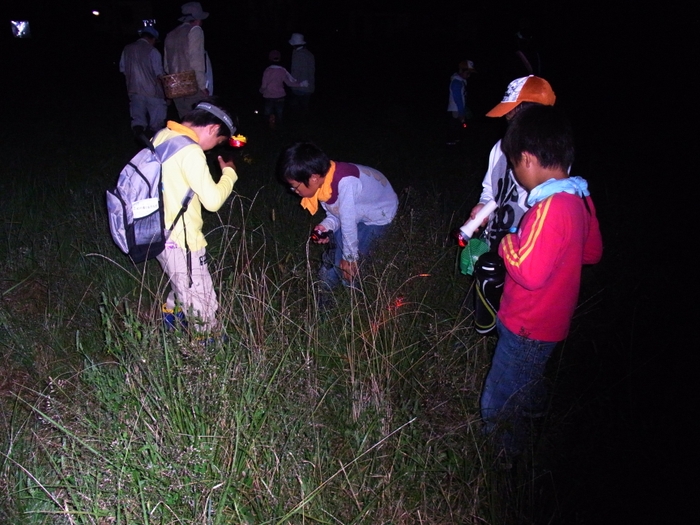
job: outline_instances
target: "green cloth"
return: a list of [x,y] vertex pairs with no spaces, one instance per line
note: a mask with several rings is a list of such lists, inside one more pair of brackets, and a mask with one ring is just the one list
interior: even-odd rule
[[475,265],[479,257],[483,254],[489,251],[489,247],[486,242],[478,238],[474,238],[469,241],[461,253],[460,262],[460,270],[463,275],[473,275]]

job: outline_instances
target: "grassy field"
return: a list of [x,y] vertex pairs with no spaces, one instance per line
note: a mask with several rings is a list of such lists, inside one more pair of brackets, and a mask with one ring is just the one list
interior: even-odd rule
[[[31,106],[12,105],[0,144],[5,173],[0,182],[0,294],[0,524],[338,523],[401,524],[622,523],[631,515],[623,503],[609,512],[610,500],[624,501],[639,485],[623,486],[629,464],[616,442],[641,435],[648,421],[636,393],[643,389],[629,373],[641,322],[627,314],[646,301],[638,296],[638,273],[626,266],[632,243],[620,234],[632,220],[613,204],[622,182],[606,176],[619,167],[591,154],[593,132],[582,130],[581,174],[591,180],[608,250],[601,266],[585,271],[581,302],[569,339],[551,360],[552,410],[534,429],[531,447],[514,469],[503,471],[480,431],[478,398],[495,339],[476,335],[462,300],[472,282],[458,272],[458,250],[448,235],[477,200],[489,148],[501,132],[500,123],[478,119],[464,143],[450,152],[443,146],[443,87],[423,93],[431,102],[418,106],[409,95],[380,100],[361,82],[344,91],[330,81],[317,96],[317,112],[305,123],[293,120],[273,135],[254,112],[259,104],[235,92],[233,99],[249,144],[236,161],[240,178],[233,196],[219,212],[204,217],[228,341],[204,349],[179,333],[162,333],[159,309],[168,286],[155,260],[136,267],[110,242],[104,207],[104,193],[136,148],[129,134],[126,102],[119,84],[73,97],[45,97],[37,85],[22,93]],[[306,239],[316,222],[274,178],[274,164],[283,145],[300,138],[316,141],[332,158],[375,166],[389,177],[400,196],[399,214],[359,290],[340,290],[338,307],[323,318],[316,313],[315,273],[322,252]],[[629,196],[643,203],[650,198],[637,188]],[[646,443],[635,442],[627,452],[644,452]]]
[[[16,177],[4,180],[2,266],[2,433],[0,522],[17,523],[505,523],[512,519],[536,522],[561,515],[567,509],[551,497],[552,475],[538,450],[547,439],[544,431],[517,472],[501,472],[479,429],[478,396],[494,340],[476,335],[462,301],[471,281],[457,269],[458,250],[449,236],[450,227],[460,224],[477,195],[481,169],[470,150],[485,147],[476,139],[452,152],[443,150],[440,132],[417,143],[409,115],[396,109],[374,119],[372,127],[345,114],[342,134],[318,116],[271,135],[250,111],[241,122],[251,141],[237,161],[240,178],[234,195],[218,214],[207,214],[205,220],[228,341],[205,349],[178,333],[162,333],[159,309],[167,285],[155,260],[136,268],[113,246],[107,230],[103,195],[124,162],[135,150],[123,115],[113,111],[119,129],[87,116],[79,122],[94,134],[69,129],[42,142],[38,153],[25,144],[3,154]],[[274,178],[274,163],[282,145],[299,135],[317,140],[332,157],[376,166],[390,176],[402,199],[398,217],[372,268],[366,272],[361,289],[339,291],[339,307],[321,319],[314,306],[319,247],[306,242],[313,220]],[[449,192],[454,186],[466,188],[460,195]]]

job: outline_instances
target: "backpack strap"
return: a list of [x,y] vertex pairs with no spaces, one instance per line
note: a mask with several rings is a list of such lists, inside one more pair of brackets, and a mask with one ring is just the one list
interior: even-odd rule
[[[153,148],[153,143],[149,143],[149,148],[151,149],[161,165],[161,178],[162,176],[162,164],[181,149],[191,144],[196,144],[196,141],[185,135],[178,135]],[[189,187],[188,190],[182,201],[181,208],[175,218],[169,230],[172,230],[177,223],[183,216],[187,209],[191,200],[194,195],[194,191]],[[192,284],[192,271],[191,254],[187,240],[186,228],[183,227],[186,249],[186,257],[189,282],[190,287]],[[162,182],[161,184],[161,192],[162,190]]]
[[169,229],[170,231],[173,228],[186,211],[193,196],[194,196],[194,192],[190,187],[186,194],[181,203],[181,208],[175,218],[172,224]]
[[196,141],[185,135],[177,135],[154,148],[152,142],[149,142],[149,149],[151,149],[155,155],[158,161],[162,164],[181,149],[186,146],[192,144],[196,144]]
[[[186,211],[191,200],[194,195],[194,191],[190,188],[189,188],[182,202],[181,208],[175,218],[170,228],[171,231]],[[192,269],[191,254],[187,238],[186,228],[183,224],[183,230],[185,241],[186,249],[187,269],[188,271],[189,285],[191,288],[192,282]]]
[[[153,143],[149,141],[148,147],[154,154],[161,165],[161,178],[162,176],[162,164],[181,149],[190,144],[196,144],[196,141],[185,135],[177,135],[154,148]],[[185,212],[194,194],[193,190],[190,187],[182,201],[182,206],[169,229],[170,231],[173,228]],[[161,189],[162,191],[162,182]]]

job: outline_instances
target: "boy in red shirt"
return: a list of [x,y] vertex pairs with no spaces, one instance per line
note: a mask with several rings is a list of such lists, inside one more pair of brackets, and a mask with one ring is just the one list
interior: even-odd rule
[[520,452],[525,435],[524,419],[542,412],[546,403],[546,391],[543,379],[546,364],[557,343],[566,338],[578,298],[582,265],[597,263],[602,255],[602,241],[594,206],[587,188],[587,182],[579,177],[569,177],[568,170],[574,159],[573,139],[570,124],[553,106],[533,106],[522,111],[511,123],[502,143],[502,149],[512,165],[514,174],[521,186],[527,190],[529,210],[524,215],[517,233],[507,234],[500,243],[498,251],[504,262],[507,273],[497,321],[499,339],[481,397],[481,413],[487,433],[493,433],[507,454],[515,455]]

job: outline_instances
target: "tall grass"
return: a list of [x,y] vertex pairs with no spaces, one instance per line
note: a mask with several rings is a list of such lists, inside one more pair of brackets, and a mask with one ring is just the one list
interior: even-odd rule
[[316,309],[320,247],[307,243],[309,229],[315,223],[272,177],[275,157],[287,135],[252,140],[247,163],[240,159],[237,192],[219,213],[205,216],[213,273],[220,299],[219,317],[229,338],[205,346],[182,333],[162,331],[159,308],[168,286],[155,260],[135,268],[110,244],[101,196],[129,154],[81,169],[94,175],[90,182],[65,175],[46,185],[13,186],[15,200],[3,210],[3,279],[0,341],[5,369],[1,400],[0,523],[100,524],[475,523],[534,522],[532,508],[541,505],[538,518],[557,516],[557,506],[541,496],[542,476],[527,469],[506,475],[494,468],[494,459],[479,429],[478,396],[494,340],[476,335],[462,300],[470,281],[457,273],[457,252],[446,232],[465,215],[464,204],[447,187],[463,176],[452,171],[467,157],[452,157],[438,163],[409,147],[403,156],[386,154],[401,145],[401,126],[390,136],[379,129],[352,146],[328,135],[327,146],[334,157],[374,165],[386,172],[402,195],[398,217],[357,287],[336,291],[337,307],[323,314]]

